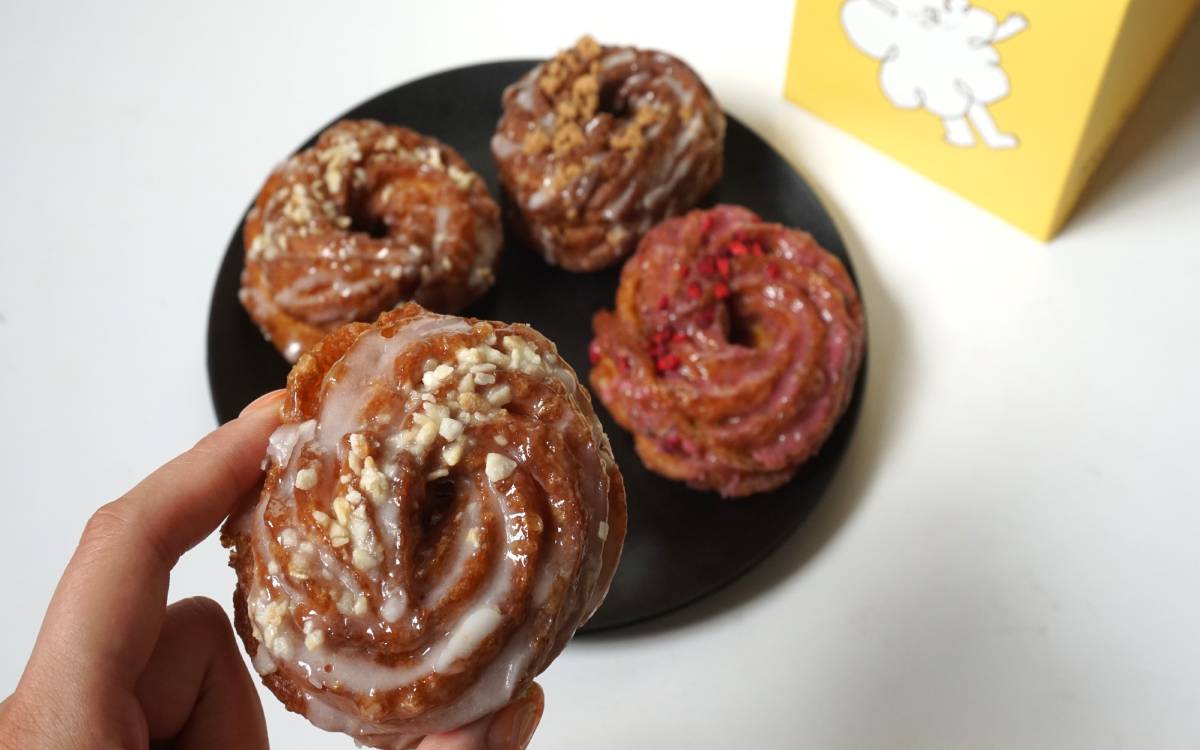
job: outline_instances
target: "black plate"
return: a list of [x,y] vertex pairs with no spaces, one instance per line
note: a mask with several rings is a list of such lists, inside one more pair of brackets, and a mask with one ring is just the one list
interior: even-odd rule
[[[647,471],[636,456],[630,436],[614,423],[598,401],[597,407],[624,476],[629,498],[629,528],[623,558],[607,600],[583,632],[619,627],[662,615],[711,593],[745,573],[789,536],[820,500],[847,446],[859,409],[864,373],[848,411],[820,454],[808,463],[791,483],[773,493],[738,501],[724,501],[714,494],[696,492]],[[348,111],[339,118],[369,118],[406,125],[454,146],[486,181],[493,195],[498,195],[489,142],[500,113],[500,92],[537,62],[530,60],[481,64],[443,72],[396,87]],[[494,290],[464,313],[473,317],[529,323],[556,343],[560,353],[586,381],[592,315],[598,309],[612,306],[619,268],[582,276],[549,267],[533,252],[508,239]],[[244,258],[240,221],[227,249],[213,292],[208,333],[208,366],[213,402],[220,422],[231,420],[254,397],[284,385],[289,367],[248,318],[236,298]],[[726,139],[726,173],[707,203],[734,203],[752,208],[767,219],[806,229],[850,268],[850,262],[834,224],[804,180],[768,144],[731,116]]]

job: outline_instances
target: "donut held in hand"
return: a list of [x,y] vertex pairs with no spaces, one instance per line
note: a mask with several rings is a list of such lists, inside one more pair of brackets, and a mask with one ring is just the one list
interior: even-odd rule
[[291,363],[328,333],[348,321],[372,321],[382,312],[410,299],[438,312],[456,312],[490,289],[503,238],[499,210],[480,178],[453,148],[407,128],[367,120],[338,122],[320,135],[315,146],[290,157],[269,176],[247,217],[243,230],[246,254],[239,298],[254,322]]
[[493,712],[521,694],[601,604],[615,571],[626,528],[624,485],[587,393],[550,342],[531,328],[433,314],[412,304],[385,313],[373,324],[352,323],[332,333],[299,360],[289,376],[282,425],[271,438],[266,479],[259,500],[227,523],[223,533],[237,577],[235,625],[264,682],[286,706],[324,729],[345,732],[362,744],[383,748],[409,748],[426,734],[451,730]]
[[606,47],[585,36],[574,46],[532,70],[503,92],[503,112],[491,145],[502,184],[510,203],[510,227],[550,263],[572,271],[593,271],[615,263],[633,251],[640,236],[659,220],[693,208],[713,187],[722,173],[725,117],[704,83],[687,64],[665,53],[628,47]]
[[805,232],[762,221],[755,213],[737,206],[720,206],[666,221],[649,232],[622,271],[615,312],[601,311],[594,319],[590,384],[617,421],[635,435],[637,452],[648,468],[665,476],[730,498],[779,488],[823,445],[850,401],[864,352],[865,318],[857,291],[843,265]]

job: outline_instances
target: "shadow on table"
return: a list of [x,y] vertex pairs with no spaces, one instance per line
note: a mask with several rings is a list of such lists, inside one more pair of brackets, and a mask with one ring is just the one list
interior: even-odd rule
[[[820,199],[833,218],[851,256],[868,319],[867,381],[861,413],[849,448],[827,493],[796,533],[755,568],[716,593],[669,614],[643,623],[588,635],[585,643],[601,643],[633,637],[652,636],[730,612],[799,572],[823,550],[853,515],[874,479],[879,461],[897,437],[896,429],[907,389],[908,336],[903,318],[861,246],[859,239],[831,199],[815,187]],[[781,151],[793,165],[800,163],[797,154],[786,148]],[[816,185],[809,175],[803,174],[810,185]]]
[[[1189,160],[1160,160],[1159,155],[1170,150],[1172,143],[1180,138],[1190,125],[1194,125],[1200,105],[1200,89],[1195,74],[1200,70],[1200,13],[1191,20],[1148,89],[1143,100],[1128,121],[1082,195],[1074,217],[1067,223],[1064,234],[1104,213],[1107,205],[1119,195],[1136,195],[1143,187],[1147,193],[1193,167]],[[1163,161],[1155,166],[1152,178],[1146,174],[1145,165],[1153,161]]]

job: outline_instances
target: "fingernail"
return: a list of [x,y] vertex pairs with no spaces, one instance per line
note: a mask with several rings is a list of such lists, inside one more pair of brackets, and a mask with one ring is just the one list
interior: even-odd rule
[[286,389],[278,389],[265,394],[259,397],[246,406],[240,413],[239,417],[259,410],[273,403],[281,398],[286,393]]
[[529,743],[542,715],[544,706],[544,695],[541,687],[534,682],[523,696],[507,706],[498,713],[490,726],[487,737],[489,750],[524,750]]

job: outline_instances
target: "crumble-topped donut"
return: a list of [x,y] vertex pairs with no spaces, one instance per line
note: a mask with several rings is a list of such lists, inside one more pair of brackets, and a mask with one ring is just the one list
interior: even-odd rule
[[452,730],[498,709],[522,693],[601,603],[617,566],[627,524],[623,482],[586,390],[550,342],[530,327],[436,315],[411,304],[382,314],[376,323],[344,325],[300,358],[289,375],[282,424],[270,439],[267,476],[258,502],[231,517],[221,535],[237,574],[234,624],[264,682],[288,707],[326,730],[345,732],[361,743],[380,748],[407,748],[425,734]]
[[762,221],[755,213],[737,206],[720,206],[666,221],[649,232],[622,271],[615,312],[603,311],[595,315],[590,383],[618,423],[635,434],[637,451],[648,469],[731,498],[774,489],[789,480],[801,464],[820,449],[850,401],[864,352],[865,318],[856,288],[841,262],[805,232]]
[[351,321],[367,321],[409,299],[441,312],[456,312],[489,290],[502,241],[499,209],[479,177],[453,148],[410,129],[368,120],[335,123],[320,135],[315,146],[297,153],[275,169],[262,188],[244,224],[245,265],[239,299],[267,338],[292,362],[334,328]]
[[661,52],[625,47],[604,47],[586,35],[574,46],[535,68],[503,92],[503,112],[491,145],[508,202],[509,225],[550,263],[572,271],[591,271],[613,264],[633,250],[640,236],[664,217],[675,215],[695,206],[718,181],[723,168],[724,115],[701,79],[683,61]]

